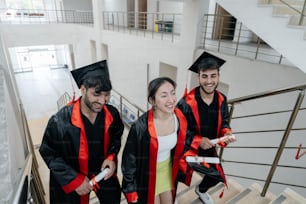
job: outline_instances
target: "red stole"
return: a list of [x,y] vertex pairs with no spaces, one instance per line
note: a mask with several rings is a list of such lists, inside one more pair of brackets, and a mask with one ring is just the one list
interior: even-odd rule
[[[186,97],[185,100],[186,102],[190,107],[193,113],[193,115],[196,121],[197,135],[195,135],[194,139],[191,146],[191,150],[196,152],[191,153],[189,150],[188,155],[191,154],[189,153],[196,155],[198,154],[198,150],[202,135],[201,137],[200,132],[200,115],[198,109],[198,104],[195,95],[195,90],[197,89],[192,89]],[[221,127],[222,117],[220,109],[224,99],[220,92],[216,91],[218,98],[218,113],[217,132],[217,138],[221,136]],[[216,164],[216,168],[220,173],[220,174],[224,181],[225,186],[226,184],[226,180],[224,172],[222,168],[219,164]],[[214,150],[215,155],[214,156],[216,155],[216,152]]]
[[[80,128],[80,132],[79,161],[79,165],[80,173],[86,176],[88,175],[88,146],[86,133],[84,123],[82,119],[81,110],[81,101],[80,97],[74,104],[73,106],[71,120],[73,125],[79,128]],[[105,115],[104,134],[104,155],[106,158],[107,154],[107,150],[109,146],[109,141],[110,139],[108,130],[113,119],[106,105],[104,105],[103,110]],[[83,204],[88,204],[89,198],[89,194],[81,196],[80,197],[80,203]]]
[[[147,203],[149,204],[154,203],[155,196],[156,180],[157,153],[158,151],[158,141],[154,124],[154,120],[153,111],[151,108],[148,112],[148,129],[150,136],[150,145],[149,149],[150,153],[149,170],[148,193],[148,198]],[[174,111],[179,121],[179,127],[177,143],[175,149],[174,156],[172,160],[172,191],[173,197],[175,194],[175,184],[177,173],[178,173],[179,165],[180,160],[183,155],[185,143],[187,126],[187,123],[183,114],[180,110],[176,108]]]

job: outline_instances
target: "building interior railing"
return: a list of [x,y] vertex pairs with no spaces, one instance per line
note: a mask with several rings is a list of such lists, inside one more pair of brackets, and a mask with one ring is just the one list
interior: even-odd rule
[[103,21],[104,29],[119,32],[123,32],[136,34],[140,36],[148,37],[153,38],[158,38],[162,40],[169,39],[174,43],[175,37],[180,35],[181,30],[182,14],[172,13],[160,13],[138,12],[131,12],[109,11],[103,11]]
[[[261,149],[268,148],[276,151],[276,153],[272,164],[266,163],[253,163],[253,165],[263,165],[270,168],[269,173],[264,181],[251,175],[249,179],[260,180],[264,182],[264,186],[261,195],[264,197],[271,183],[275,183],[290,187],[297,187],[306,190],[306,185],[298,185],[291,183],[283,183],[272,180],[275,172],[277,168],[287,168],[286,172],[291,172],[292,169],[299,169],[306,170],[306,165],[302,166],[279,165],[280,159],[284,150],[302,151],[300,146],[288,146],[287,141],[291,134],[289,133],[305,131],[306,129],[306,125],[298,127],[297,123],[306,118],[306,114],[305,112],[306,108],[304,99],[306,84],[274,90],[273,90],[233,99],[228,101],[230,107],[231,125],[236,119],[236,124],[241,121],[258,119],[258,121],[265,118],[267,123],[275,118],[279,120],[278,122],[286,124],[286,127],[275,129],[272,128],[236,131],[235,134],[239,136],[248,137],[259,136],[260,134],[275,133],[281,138],[280,143],[273,146],[267,147],[264,142],[262,142],[263,146],[255,147],[247,143],[245,147],[232,147],[235,148],[253,148],[258,149],[260,155]],[[289,99],[295,105],[292,107],[287,107],[284,109],[269,109],[266,104],[264,110],[259,110],[257,112],[246,114],[245,113],[239,114],[235,114],[235,109],[242,106],[245,110],[260,106],[259,104],[263,103],[267,104],[267,101],[273,107],[280,102],[280,97],[283,100]],[[245,162],[235,161],[228,161],[224,160],[224,162],[236,162],[242,164]],[[249,165],[253,161],[249,161],[244,164]],[[238,175],[230,175],[233,177],[241,177]],[[282,118],[284,114],[287,115],[286,119]],[[220,154],[222,157],[222,148]],[[228,148],[232,148],[230,145]]]
[[47,10],[43,9],[39,10],[35,9],[16,9],[4,8],[0,8],[0,23],[3,24],[39,24],[62,23],[80,24],[85,25],[93,25],[93,11],[71,10]]
[[[45,193],[40,176],[38,170],[38,162],[34,151],[34,147],[31,136],[26,116],[25,111],[22,104],[18,102],[19,100],[14,93],[13,83],[8,72],[0,66],[0,72],[3,72],[4,74],[6,85],[3,87],[6,87],[9,99],[5,98],[2,102],[7,100],[11,102],[10,106],[13,106],[13,111],[8,112],[12,117],[5,117],[5,114],[3,115],[2,120],[7,120],[8,126],[7,124],[6,128],[13,127],[16,129],[15,135],[9,135],[12,131],[5,131],[7,135],[4,136],[9,137],[14,140],[15,139],[22,141],[23,145],[17,152],[24,152],[25,157],[22,163],[18,163],[18,174],[14,175],[15,171],[13,163],[17,163],[17,158],[18,154],[15,154],[15,156],[11,161],[10,155],[13,155],[12,152],[16,152],[16,150],[11,148],[12,146],[10,142],[2,141],[2,150],[8,151],[6,156],[9,155],[6,159],[10,165],[11,171],[6,176],[12,178],[12,182],[13,183],[9,184],[7,178],[3,178],[2,188],[6,183],[9,190],[12,185],[12,192],[8,193],[7,198],[1,198],[0,202],[17,204],[22,203],[37,203],[44,204],[46,203],[44,197]],[[5,112],[11,109],[9,107],[5,107],[8,109],[0,110]],[[13,141],[14,146],[16,146],[16,141]],[[18,134],[19,132],[20,136],[16,138]],[[2,94],[1,97],[6,97],[4,96]],[[7,200],[1,200],[3,199],[9,199]]]
[[[250,30],[241,22],[237,21],[233,16],[212,14],[204,14],[199,27],[201,35],[197,47],[198,48],[251,59],[272,63],[295,66],[283,56],[275,50]],[[129,12],[111,11],[102,11],[104,30],[109,30],[115,32],[122,32],[126,33],[154,39],[166,40],[172,42],[179,41],[181,33],[182,23],[182,14],[168,13]],[[0,11],[0,23],[5,24],[33,24],[62,23],[79,24],[87,26],[93,24],[93,11],[65,10],[40,10],[18,9],[12,9],[2,8]]]
[[242,57],[276,64],[282,64],[290,66],[293,66],[293,64],[285,59],[285,57],[279,53],[270,46],[254,33],[250,30],[241,22],[237,21],[233,16],[227,15],[205,14],[203,17],[201,31],[200,42],[198,48],[222,53],[230,55]]
[[[277,0],[283,5],[289,8],[293,11],[294,11],[296,16],[298,17],[296,22],[298,26],[304,25],[304,22],[306,22],[306,0],[302,1],[297,1],[281,0]],[[268,0],[267,4],[271,4],[275,3],[275,0]]]

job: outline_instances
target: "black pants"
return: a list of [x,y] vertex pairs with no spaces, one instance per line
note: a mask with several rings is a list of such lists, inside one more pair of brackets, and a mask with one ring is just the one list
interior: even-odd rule
[[220,182],[219,180],[208,176],[204,176],[204,177],[200,184],[199,185],[199,190],[201,193],[205,193],[208,189],[214,186]]
[[117,178],[113,177],[112,177],[105,181],[99,182],[100,186],[100,188],[96,193],[97,196],[100,202],[101,203],[103,203],[108,204],[106,203],[113,204],[120,204],[121,196],[121,191],[119,182]]
[[[220,172],[219,174],[216,167],[213,163],[212,165],[211,163],[210,168],[213,170],[217,173],[212,176],[209,176],[205,175],[203,179],[199,185],[199,190],[201,193],[205,193],[208,189],[214,186],[220,182],[220,181],[223,182],[223,178],[221,177]],[[198,151],[199,156],[203,156],[212,157],[212,156],[216,157],[218,156],[216,152],[215,152],[216,150],[212,148],[207,150],[199,149],[199,153]],[[222,169],[221,165],[220,163],[220,166]],[[211,170],[210,172],[212,172]]]

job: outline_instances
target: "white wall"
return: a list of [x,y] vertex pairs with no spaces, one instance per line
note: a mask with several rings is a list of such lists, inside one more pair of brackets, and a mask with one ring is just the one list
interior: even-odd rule
[[[146,91],[144,88],[137,90],[140,87],[145,87],[147,75],[146,70],[148,63],[150,67],[150,80],[159,75],[159,63],[162,62],[178,68],[178,80],[177,95],[181,96],[188,79],[187,69],[196,57],[193,57],[192,49],[185,44],[165,42],[160,40],[148,39],[130,35],[115,32],[103,31],[101,35],[101,42],[97,41],[97,43],[107,44],[109,61],[113,80],[114,88],[124,94],[127,98],[136,99],[135,103],[141,107],[146,108]],[[305,74],[297,69],[285,66],[253,61],[252,60],[217,54],[227,60],[221,71],[221,79],[224,83],[229,84],[229,90],[228,94],[231,99],[242,95],[254,93],[270,89],[274,89],[304,82],[306,81]],[[10,29],[6,29],[2,32],[8,46],[9,47],[48,44],[53,43],[58,44],[68,43],[72,44],[76,67],[82,66],[92,63],[92,57],[90,40],[94,38],[93,29],[89,27],[72,25],[42,25],[39,27],[34,25],[32,26],[10,26]],[[55,30],[62,30],[61,35],[55,35]],[[129,86],[118,82],[128,80]],[[200,49],[194,56],[199,56]],[[196,79],[192,78],[193,82],[187,84],[193,84]],[[100,59],[98,55],[97,59]]]
[[103,10],[106,11],[119,11],[126,12],[127,10],[127,0],[104,0],[104,6]]
[[92,5],[92,1],[85,0],[87,1],[81,0],[64,0],[63,3],[64,8],[62,9],[69,10],[80,10],[87,11],[85,10],[89,11],[87,10],[93,10]]
[[132,100],[139,106],[146,110],[146,102],[147,94],[146,96],[147,78],[147,66],[149,65],[150,72],[149,75],[149,80],[159,76],[159,64],[162,62],[178,68],[177,79],[183,83],[179,83],[177,89],[179,97],[181,95],[185,86],[184,83],[186,81],[185,68],[189,64],[188,59],[190,54],[186,54],[186,49],[168,42],[163,42],[159,40],[148,39],[126,34],[109,32],[105,31],[102,35],[103,36],[102,40],[104,44],[107,44],[108,50],[110,72],[113,84],[116,90],[123,94],[127,98]]

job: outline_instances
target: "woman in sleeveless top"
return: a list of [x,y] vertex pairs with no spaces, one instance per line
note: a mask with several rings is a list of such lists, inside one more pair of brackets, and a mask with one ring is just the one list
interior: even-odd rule
[[175,202],[175,195],[177,183],[176,178],[180,172],[179,168],[185,162],[181,159],[188,146],[189,142],[186,138],[192,138],[185,135],[189,134],[187,128],[187,123],[181,111],[175,107],[177,100],[175,91],[176,83],[168,77],[161,77],[153,80],[149,83],[148,90],[148,100],[152,107],[137,120],[131,127],[123,153],[122,164],[122,171],[123,175],[122,188],[128,203],[149,204],[170,204]]

